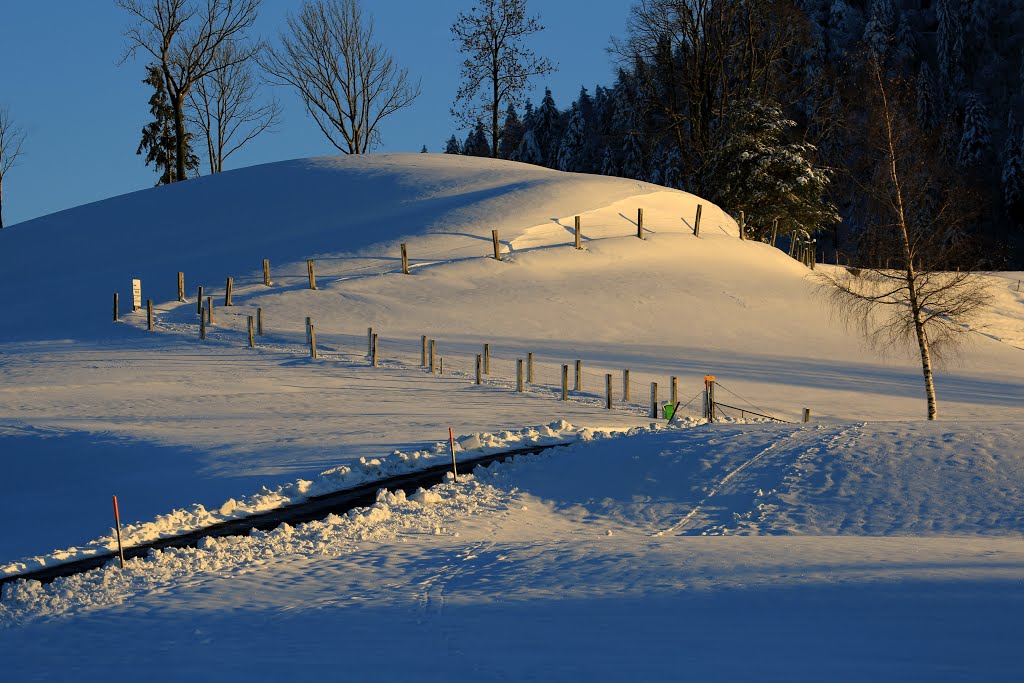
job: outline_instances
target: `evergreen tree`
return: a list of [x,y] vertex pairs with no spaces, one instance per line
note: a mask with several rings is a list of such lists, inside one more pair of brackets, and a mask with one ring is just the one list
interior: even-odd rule
[[608,176],[619,176],[619,170],[615,159],[615,155],[611,146],[607,146],[605,150],[602,161],[601,170],[601,175]]
[[534,134],[542,156],[542,164],[553,168],[557,163],[558,145],[560,141],[559,129],[560,115],[555,103],[550,89],[546,87],[544,96],[536,114],[536,122],[533,128]]
[[963,25],[959,7],[960,0],[937,0],[936,7],[936,13],[938,20],[938,26],[936,38],[937,42],[939,81],[943,96],[947,98],[953,96],[963,80]]
[[930,68],[927,63],[922,61],[916,84],[917,95],[916,104],[917,125],[923,130],[928,131],[936,127],[938,120],[934,91],[934,84]]
[[[162,70],[155,64],[149,64],[147,68],[147,78],[142,81],[155,89],[149,101],[150,111],[155,120],[143,127],[141,140],[136,152],[140,155],[146,153],[145,163],[147,167],[153,163],[159,175],[156,185],[167,184],[177,181],[176,151],[177,147],[174,125],[174,112],[169,101]],[[187,173],[198,175],[200,160],[191,147],[192,133],[187,131],[184,138],[185,168]]]
[[424,154],[428,153],[428,150],[426,145],[423,145],[421,149],[421,153],[425,153]]
[[463,154],[469,156],[487,157],[491,156],[491,147],[487,138],[487,134],[482,120],[478,119],[474,127],[469,134],[463,144],[462,149]]
[[455,134],[453,134],[446,143],[445,154],[462,154],[462,150],[461,145],[458,140]]
[[521,141],[524,134],[524,126],[517,113],[513,105],[509,104],[507,108],[504,122],[501,128],[498,150],[498,157],[502,159],[512,159]]
[[827,172],[813,166],[814,146],[804,143],[786,143],[787,131],[796,123],[785,118],[777,104],[750,102],[733,107],[732,135],[716,145],[700,182],[701,193],[736,216],[741,209],[745,211],[748,223],[761,238],[771,231],[773,223],[777,218],[780,232],[787,233],[803,230],[810,233],[839,222],[837,210],[827,198],[830,180]]
[[645,177],[644,169],[643,150],[640,134],[636,132],[629,132],[624,136],[621,173],[622,177],[630,178],[641,180]]
[[1010,220],[1017,225],[1024,225],[1024,144],[1018,134],[1012,129],[1005,146],[1001,181],[1004,207]]
[[965,169],[978,166],[987,158],[991,145],[991,137],[988,111],[977,95],[971,94],[968,98],[965,111],[963,135],[960,140],[957,162],[960,167]]
[[543,165],[543,156],[535,134],[533,129],[527,129],[516,153],[516,160],[525,163],[537,165]]
[[580,165],[585,138],[584,121],[581,109],[574,102],[568,115],[569,119],[560,143],[557,164],[557,168],[562,171],[573,172],[581,170]]
[[670,145],[668,150],[664,157],[662,175],[662,183],[664,186],[676,189],[682,189],[683,183],[681,172],[682,158],[679,148],[675,145]]

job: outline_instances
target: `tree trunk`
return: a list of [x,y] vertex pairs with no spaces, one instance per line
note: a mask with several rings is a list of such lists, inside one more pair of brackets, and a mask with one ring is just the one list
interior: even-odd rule
[[174,182],[181,181],[186,179],[185,140],[186,133],[185,129],[183,109],[184,96],[175,96],[171,98],[174,111],[175,141],[176,159],[175,158],[176,168]]
[[4,225],[3,224],[2,205],[3,201],[2,182],[2,176],[0,176],[0,229],[3,229]]
[[499,111],[499,93],[498,70],[498,51],[496,45],[492,54],[493,62],[492,85],[492,158],[498,158],[498,149],[499,127],[498,121]]

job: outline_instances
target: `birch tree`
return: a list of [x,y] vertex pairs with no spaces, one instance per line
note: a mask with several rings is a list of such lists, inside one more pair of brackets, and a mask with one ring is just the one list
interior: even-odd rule
[[932,362],[956,351],[968,332],[967,326],[992,299],[981,277],[976,272],[943,270],[956,246],[943,239],[940,227],[963,220],[960,198],[954,193],[929,197],[928,179],[936,172],[919,152],[929,141],[912,128],[911,108],[889,94],[894,85],[887,83],[876,60],[872,59],[869,65],[878,123],[870,128],[871,142],[877,155],[878,171],[874,183],[866,189],[881,209],[884,223],[877,227],[888,233],[896,262],[893,268],[818,269],[818,277],[837,312],[862,330],[869,342],[877,348],[916,342],[922,369],[929,421],[937,418],[938,412]]
[[362,154],[368,152],[380,142],[379,126],[386,117],[412,104],[421,92],[419,81],[413,82],[407,69],[400,68],[382,45],[375,42],[372,17],[364,18],[358,0],[306,0],[297,15],[287,15],[287,30],[280,35],[280,47],[269,48],[260,62],[276,83],[293,87],[300,95],[310,115],[327,138],[343,154]]
[[7,173],[15,164],[23,152],[23,145],[26,135],[25,131],[11,118],[9,110],[3,106],[0,110],[0,229],[3,228],[2,208],[3,204],[3,180]]

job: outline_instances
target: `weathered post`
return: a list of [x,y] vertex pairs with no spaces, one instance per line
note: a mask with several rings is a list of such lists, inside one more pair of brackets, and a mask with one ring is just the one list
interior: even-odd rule
[[623,402],[629,402],[630,398],[630,369],[623,369],[623,387],[622,398]]
[[113,495],[113,506],[115,521],[115,525],[118,548],[120,569],[124,569],[124,556],[121,538],[121,526],[119,514],[119,510],[117,496]]
[[671,376],[670,381],[670,401],[673,406],[677,404],[678,400],[677,376]]
[[482,358],[481,354],[476,354],[476,379],[475,383],[478,385],[482,385]]
[[316,346],[315,327],[311,323],[309,326],[309,336],[310,352],[311,358],[316,359],[318,358]]
[[401,247],[401,252],[402,270],[403,274],[409,274],[408,262],[407,249],[407,244],[402,242]]
[[706,386],[705,393],[705,418],[712,424],[715,420],[715,398],[714,394],[716,377],[708,375],[704,377]]
[[306,317],[305,324],[306,322],[306,343],[308,344],[311,340],[311,330],[312,328],[311,317]]
[[500,246],[499,238],[497,229],[492,229],[492,236],[494,256],[495,260],[501,261]]
[[258,306],[257,311],[257,336],[263,336],[264,333],[263,328],[263,319],[262,308]]
[[371,351],[371,359],[372,367],[378,367],[378,334],[374,333],[372,336]]
[[185,300],[184,273],[179,271],[177,274],[178,296],[178,302],[184,302]]
[[263,270],[264,286],[271,287],[270,270],[270,266],[269,259],[263,259]]
[[771,246],[774,247],[776,246],[777,235],[778,231],[778,217],[773,220],[773,228],[771,242]]
[[606,409],[612,409],[613,393],[612,374],[608,373],[606,376]]
[[255,344],[254,316],[250,315],[247,316],[248,320],[248,342],[249,348],[254,348]]
[[206,316],[204,313],[203,307],[201,307],[199,312],[200,324],[200,339],[205,340],[207,336],[207,329]]
[[522,393],[524,390],[524,382],[523,363],[523,359],[517,359],[517,392]]
[[694,236],[699,238],[700,224],[702,209],[702,205],[698,203],[696,211],[696,216],[694,226]]
[[372,356],[372,350],[373,328],[368,326],[367,341],[368,346],[367,349],[367,356]]
[[531,384],[534,382],[533,365],[533,353],[529,352],[527,359],[527,374],[526,379],[527,383]]
[[490,352],[489,343],[485,343],[484,346],[483,358],[484,364],[484,374],[490,374]]
[[132,279],[132,286],[133,293],[132,304],[132,311],[136,313],[142,304],[141,297],[141,281],[138,279]]
[[201,315],[203,307],[203,287],[199,285],[197,296],[197,313]]
[[740,212],[739,229],[739,240],[745,240],[745,213],[742,209]]
[[575,372],[574,391],[578,392],[582,392],[582,362],[579,358],[575,362]]
[[810,421],[810,409],[808,408],[804,408],[803,415],[803,422],[805,423],[809,423]]
[[427,367],[427,335],[421,335],[421,367]]
[[116,322],[119,320],[119,310],[118,299],[119,295],[116,291],[113,295],[113,321]]
[[582,249],[581,240],[581,227],[580,216],[576,215],[575,218],[575,247],[578,251]]
[[153,307],[151,299],[147,299],[147,305],[146,303],[147,313],[147,330],[152,332],[153,328]]
[[643,209],[638,207],[637,220],[637,237],[640,239],[644,239],[643,230]]
[[434,374],[435,370],[435,340],[431,339],[429,342],[429,363],[428,367],[431,374]]
[[225,302],[225,306],[233,306],[232,299],[233,281],[233,277],[227,277],[226,281]]
[[214,314],[213,297],[208,295],[207,300],[206,309],[207,325],[214,325]]
[[313,259],[307,259],[307,265],[309,288],[311,290],[315,290],[317,289],[315,277],[315,268]]
[[561,390],[562,388],[561,397],[561,401],[566,401],[568,397],[568,370],[569,366],[564,363],[561,367],[562,374],[561,375]]
[[651,382],[651,412],[650,414],[651,418],[658,418],[658,386],[656,382]]

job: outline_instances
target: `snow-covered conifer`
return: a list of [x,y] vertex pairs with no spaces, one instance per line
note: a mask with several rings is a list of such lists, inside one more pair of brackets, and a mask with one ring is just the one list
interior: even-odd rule
[[462,154],[469,156],[487,157],[491,156],[491,149],[487,138],[487,134],[482,120],[478,119],[474,127],[467,137],[462,147]]
[[938,121],[938,114],[936,110],[934,82],[928,62],[922,61],[916,82],[916,114],[918,126],[923,130],[929,130],[934,129]]
[[543,157],[533,129],[527,129],[519,146],[516,152],[515,159],[522,162],[537,165],[542,165]]
[[645,174],[642,144],[640,134],[636,132],[627,133],[623,141],[623,156],[621,171],[622,177],[630,178],[641,180],[645,178]]
[[580,165],[585,138],[584,121],[583,115],[578,105],[574,102],[568,116],[568,122],[560,143],[557,162],[557,169],[572,172],[581,170]]
[[607,176],[619,176],[619,171],[614,152],[611,146],[607,146],[605,150],[602,161],[601,170],[601,174]]
[[517,113],[513,105],[509,104],[507,108],[504,122],[501,127],[498,150],[498,157],[504,159],[512,159],[522,139],[524,132],[524,126]]
[[977,95],[972,94],[968,97],[965,111],[963,132],[961,136],[957,161],[960,168],[970,168],[978,165],[985,160],[991,147],[991,136],[988,110]]
[[1019,134],[1012,129],[1005,146],[1001,179],[1004,206],[1010,219],[1016,224],[1024,224],[1024,145]]
[[453,134],[446,143],[445,154],[462,154],[462,149],[457,137]]
[[536,122],[533,128],[537,144],[541,152],[543,165],[554,167],[557,163],[558,146],[560,141],[559,129],[560,115],[550,89],[546,88],[541,104],[536,113]]

